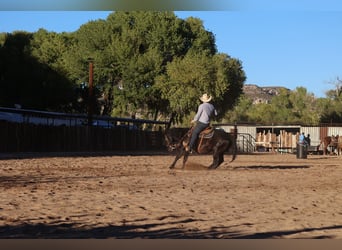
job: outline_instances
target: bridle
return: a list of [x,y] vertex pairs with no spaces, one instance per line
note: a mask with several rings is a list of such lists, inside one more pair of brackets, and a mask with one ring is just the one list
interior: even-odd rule
[[182,143],[186,137],[190,137],[191,134],[194,128],[194,126],[192,126],[178,141],[178,142],[171,144],[168,146],[168,151],[170,152],[175,150],[176,149],[181,147],[182,145]]

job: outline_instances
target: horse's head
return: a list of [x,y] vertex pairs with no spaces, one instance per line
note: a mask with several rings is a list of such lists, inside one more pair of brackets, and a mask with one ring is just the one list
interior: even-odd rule
[[175,137],[176,136],[172,133],[173,131],[171,130],[166,130],[164,136],[165,142],[165,146],[166,146],[168,151],[171,152],[178,148],[179,146],[179,138]]
[[165,143],[165,147],[166,145],[168,151],[171,152],[180,148],[183,144],[184,139],[186,139],[186,135],[187,129],[179,128],[174,128],[172,129],[167,129],[164,134]]
[[336,145],[338,142],[339,135],[334,136],[333,134],[331,137],[331,140],[330,145],[332,146],[336,146]]

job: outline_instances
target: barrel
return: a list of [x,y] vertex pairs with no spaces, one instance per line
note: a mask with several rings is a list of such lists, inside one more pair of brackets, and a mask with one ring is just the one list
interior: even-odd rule
[[299,143],[297,145],[297,159],[307,159],[307,146],[305,144]]

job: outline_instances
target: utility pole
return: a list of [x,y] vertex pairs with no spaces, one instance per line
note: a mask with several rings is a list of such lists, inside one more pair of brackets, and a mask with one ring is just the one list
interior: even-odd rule
[[92,58],[88,58],[89,66],[89,75],[88,94],[88,126],[92,126],[93,124],[93,118],[94,104],[94,100],[93,81],[93,73],[94,63]]

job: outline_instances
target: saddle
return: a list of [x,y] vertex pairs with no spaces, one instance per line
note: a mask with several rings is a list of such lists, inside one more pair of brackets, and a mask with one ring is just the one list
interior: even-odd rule
[[211,138],[213,136],[214,132],[214,128],[210,126],[208,126],[208,127],[204,129],[204,130],[200,132],[199,137],[199,138],[204,139],[202,138],[206,139]]
[[201,152],[201,150],[203,139],[209,139],[213,137],[214,133],[214,128],[210,126],[209,126],[206,128],[201,132],[200,131],[199,137],[198,137],[200,141],[199,142],[197,146],[197,151],[200,152]]
[[[198,136],[198,137],[200,140],[197,146],[197,151],[200,152],[201,144],[202,146],[203,139],[209,139],[213,137],[214,133],[214,128],[210,126],[209,126],[202,130]],[[192,129],[189,130],[186,135],[190,138],[193,130],[193,126]],[[188,146],[189,142],[190,141],[184,142],[186,141],[183,141],[183,145],[184,147]]]

